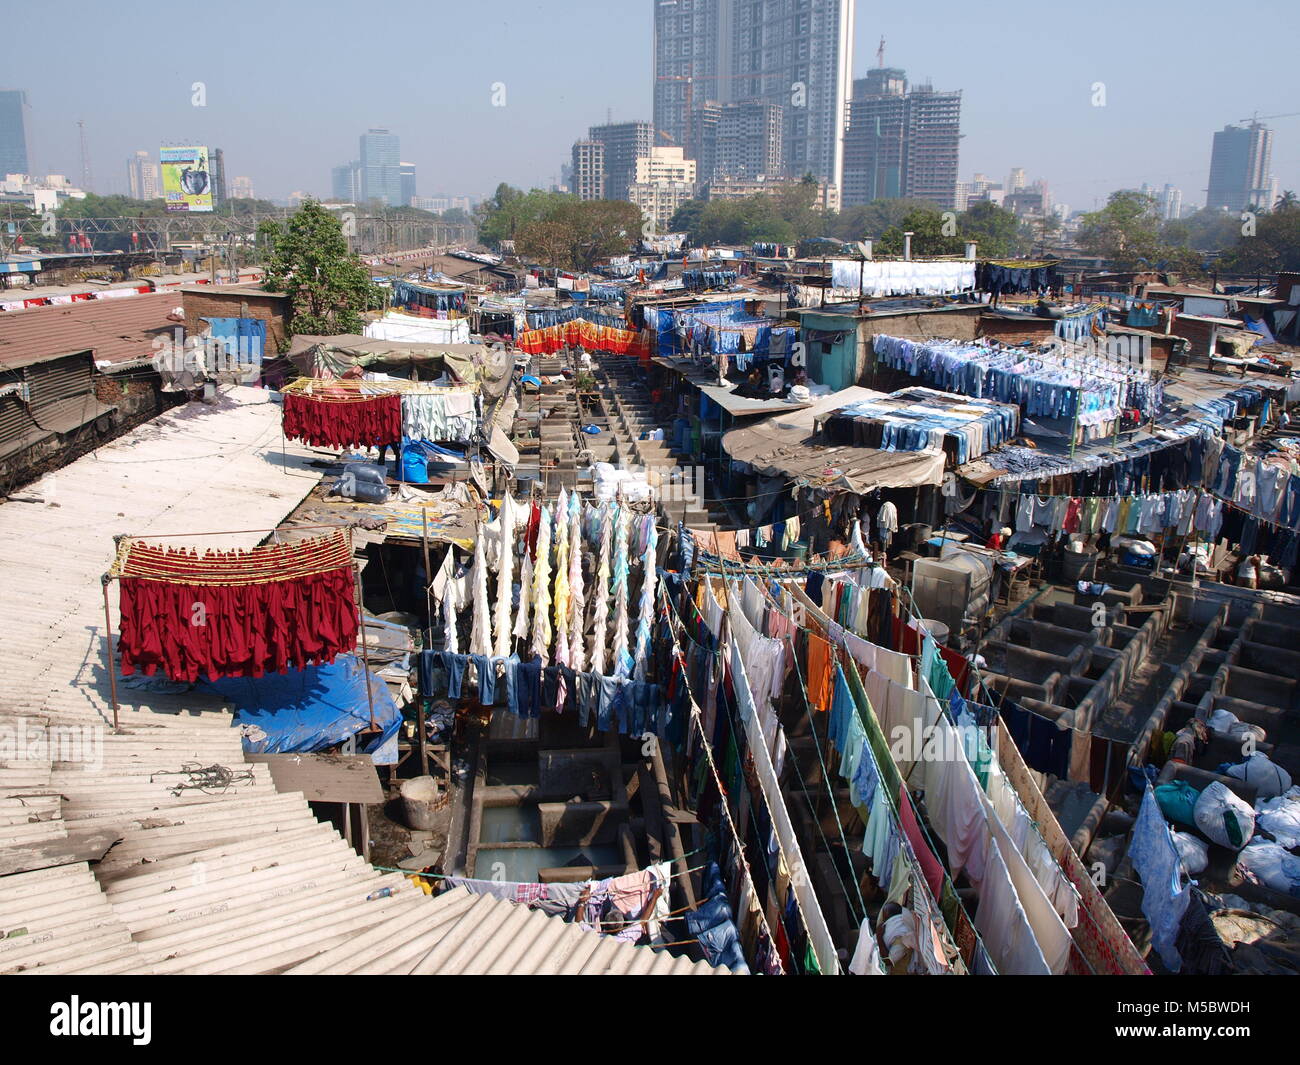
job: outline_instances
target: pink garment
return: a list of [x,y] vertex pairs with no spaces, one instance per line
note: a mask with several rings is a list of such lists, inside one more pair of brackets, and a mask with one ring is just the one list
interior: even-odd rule
[[938,859],[931,850],[919,825],[905,786],[900,788],[899,802],[900,826],[911,844],[920,865],[924,877],[935,900],[942,896],[944,880],[944,870]]

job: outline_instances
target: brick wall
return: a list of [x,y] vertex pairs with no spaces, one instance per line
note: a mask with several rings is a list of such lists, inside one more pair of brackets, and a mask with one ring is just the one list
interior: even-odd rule
[[285,324],[288,302],[286,297],[271,294],[256,296],[245,293],[221,293],[218,287],[209,292],[200,293],[187,291],[182,294],[182,305],[184,309],[187,333],[192,336],[200,335],[207,327],[204,318],[252,318],[267,321],[267,336],[265,354],[269,356],[285,352],[288,348],[288,337]]
[[1036,319],[1020,320],[984,315],[979,318],[978,335],[1006,344],[1016,344],[1024,342],[1039,343],[1046,342],[1054,337],[1055,321],[1047,319]]

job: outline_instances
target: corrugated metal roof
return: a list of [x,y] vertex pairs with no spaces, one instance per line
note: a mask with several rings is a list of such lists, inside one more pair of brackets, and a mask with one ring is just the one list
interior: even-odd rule
[[[590,972],[713,971],[588,933],[509,903],[451,895],[430,901],[401,875],[380,873],[363,862],[330,826],[317,821],[301,795],[276,793],[265,764],[246,764],[229,712],[211,697],[119,687],[122,730],[114,735],[104,654],[104,603],[100,580],[113,557],[115,532],[155,537],[204,529],[256,529],[276,526],[316,484],[320,475],[305,464],[313,453],[291,444],[282,463],[278,407],[260,390],[236,387],[213,406],[193,403],[177,408],[29,486],[23,499],[0,504],[0,537],[9,547],[0,564],[6,607],[0,614],[0,703],[9,719],[61,726],[83,749],[33,753],[0,766],[0,853],[8,857],[34,842],[46,846],[105,833],[119,840],[93,868],[82,862],[0,876],[0,932],[28,931],[0,940],[0,971],[272,973],[312,964],[316,971],[385,971],[409,964],[416,971]],[[181,787],[191,765],[229,767],[239,776],[222,792]],[[219,546],[252,546],[261,533],[222,536]],[[387,886],[391,896],[367,898]]]
[[320,974],[393,975],[729,975],[729,971],[647,947],[584,931],[576,925],[508,901],[455,888],[378,925],[364,937],[339,945],[288,971],[292,975]]
[[178,324],[168,320],[167,315],[181,303],[180,294],[164,292],[138,295],[129,298],[85,301],[66,305],[32,308],[0,314],[0,368],[13,369],[79,351],[93,350],[96,360],[114,362],[150,357],[153,353],[152,342],[159,332],[176,328]]

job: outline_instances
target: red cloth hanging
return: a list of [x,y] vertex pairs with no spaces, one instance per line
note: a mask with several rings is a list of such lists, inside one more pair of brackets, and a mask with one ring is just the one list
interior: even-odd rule
[[553,354],[566,346],[583,348],[590,351],[605,351],[617,354],[628,354],[631,348],[641,341],[637,332],[597,325],[584,319],[571,319],[570,321],[553,326],[522,332],[516,340],[516,346],[522,351],[530,355]]
[[324,400],[300,393],[286,392],[284,396],[283,428],[286,438],[302,440],[312,446],[341,448],[350,447],[377,446],[398,441],[401,437],[401,397],[399,393],[344,400],[338,399]]
[[171,680],[190,682],[232,676],[257,677],[326,662],[356,647],[358,628],[349,540],[341,532],[293,544],[270,545],[246,551],[196,553],[126,541],[115,568],[120,587],[120,655],[123,675],[164,673]]

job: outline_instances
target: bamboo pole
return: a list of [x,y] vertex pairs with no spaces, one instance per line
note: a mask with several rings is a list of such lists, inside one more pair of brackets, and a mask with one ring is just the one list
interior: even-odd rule
[[111,577],[106,574],[101,577],[104,605],[105,627],[105,651],[110,688],[114,732],[119,731],[119,708],[116,681],[116,667],[113,653],[109,598],[108,593],[108,587]]

